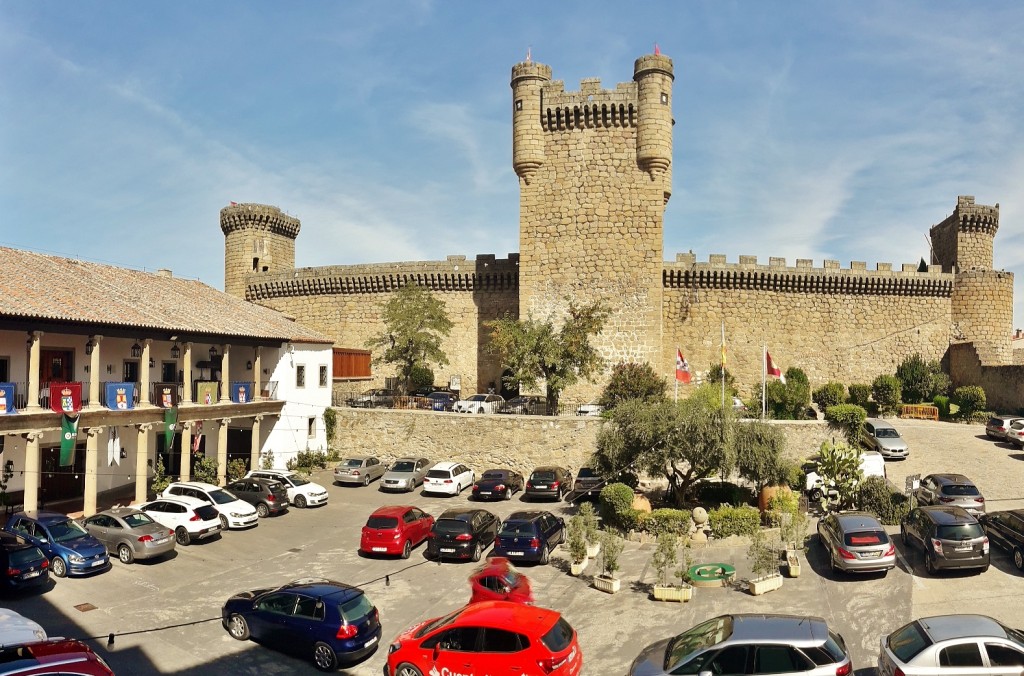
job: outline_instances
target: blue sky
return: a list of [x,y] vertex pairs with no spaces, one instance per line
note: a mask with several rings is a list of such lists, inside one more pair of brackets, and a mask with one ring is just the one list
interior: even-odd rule
[[543,2],[339,2],[185,1],[175,3],[0,1],[0,244],[153,270],[164,267],[222,288],[223,253],[217,213],[230,201],[275,204],[303,221],[296,258],[299,266],[441,259],[450,254],[506,253],[518,251],[518,182],[511,168],[511,68],[528,50],[572,90],[582,78],[599,77],[606,88],[631,79],[633,59],[659,46],[675,62],[673,192],[665,217],[665,259],[692,248],[702,261],[710,254],[773,256],[837,260],[904,263],[927,257],[927,229],[950,214],[960,193],[1002,208],[994,265],[1017,273],[1015,326],[1024,326],[1024,8],[1020,2]]

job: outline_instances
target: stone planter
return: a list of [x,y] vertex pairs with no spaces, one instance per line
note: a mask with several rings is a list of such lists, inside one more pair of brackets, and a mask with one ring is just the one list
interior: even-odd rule
[[797,552],[793,550],[787,550],[785,555],[786,559],[787,573],[788,577],[793,578],[799,577],[801,566]]
[[784,579],[780,573],[773,573],[766,576],[749,580],[749,590],[752,595],[761,595],[781,588]]
[[693,587],[689,585],[678,586],[674,585],[653,585],[653,595],[655,600],[664,601],[686,602],[692,599]]
[[620,580],[618,578],[601,575],[595,576],[593,581],[595,588],[596,588],[607,593],[613,594],[619,591],[621,584]]
[[589,562],[588,558],[580,562],[571,562],[570,569],[571,575],[575,576],[579,576],[586,568]]
[[600,552],[601,546],[600,542],[595,542],[597,543],[587,545],[587,554],[588,558],[596,558]]

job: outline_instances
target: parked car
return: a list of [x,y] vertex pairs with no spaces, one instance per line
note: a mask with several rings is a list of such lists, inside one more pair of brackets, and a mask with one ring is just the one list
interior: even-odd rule
[[353,407],[369,408],[380,407],[389,407],[393,406],[395,398],[400,394],[395,390],[380,388],[374,388],[365,391],[349,400],[349,405]]
[[881,637],[877,669],[878,676],[933,676],[973,674],[1019,674],[1024,666],[1024,644],[1019,630],[1009,628],[996,620],[982,615],[947,615],[916,619],[891,633]]
[[334,482],[338,484],[360,484],[367,487],[372,480],[381,478],[388,468],[375,456],[352,456],[344,459],[337,465],[334,471]]
[[219,512],[222,529],[239,529],[253,527],[258,525],[258,516],[255,508],[222,488],[202,482],[173,482],[162,493],[163,497],[183,496],[195,498],[209,503]]
[[818,521],[817,530],[820,544],[829,556],[832,572],[859,573],[887,572],[896,566],[896,555],[895,544],[891,541],[884,528],[877,518],[867,512],[842,512],[824,517]]
[[989,540],[979,522],[963,508],[955,506],[926,506],[913,509],[901,523],[901,536],[908,550],[912,547],[922,551],[927,572],[932,576],[939,570],[967,568],[978,568],[982,573],[988,569],[990,561]]
[[986,424],[986,436],[998,440],[1007,440],[1007,433],[1011,426],[1015,421],[1024,420],[1021,416],[998,415],[990,417]]
[[156,522],[147,514],[137,509],[125,507],[115,507],[86,518],[83,523],[88,533],[104,544],[108,552],[116,555],[123,564],[131,564],[137,559],[147,559],[159,557],[174,551],[175,545],[174,531],[168,527]]
[[289,503],[300,509],[327,504],[329,497],[326,488],[315,482],[309,480],[297,472],[290,470],[261,469],[248,472],[245,476],[279,481],[285,488]]
[[347,662],[359,660],[377,649],[381,633],[378,610],[361,589],[343,583],[320,579],[299,579],[277,588],[259,589],[238,593],[227,600],[222,609],[222,624],[232,638],[243,641],[251,638],[265,645],[307,656],[320,671],[336,671],[341,659]]
[[869,418],[864,421],[861,431],[861,443],[871,450],[877,451],[885,458],[905,459],[909,454],[909,449],[906,443],[900,436],[897,430],[887,421],[875,418]]
[[486,601],[466,606],[444,616],[422,622],[400,634],[390,645],[385,672],[387,676],[414,676],[418,674],[543,674],[547,676],[578,676],[582,671],[583,659],[575,630],[557,611],[506,601]]
[[1010,553],[1011,557],[1016,568],[1020,571],[1024,571],[1024,510],[1007,510],[980,515],[979,520],[990,542]]
[[953,505],[961,507],[975,516],[985,513],[985,500],[976,486],[963,474],[934,474],[928,475],[922,479],[919,486],[915,491],[915,496],[919,505]]
[[435,411],[446,411],[451,412],[459,398],[454,393],[446,391],[436,391],[426,395],[430,402],[430,408]]
[[545,566],[548,562],[551,552],[560,544],[565,541],[565,525],[564,520],[546,511],[517,511],[509,515],[502,523],[495,541],[493,554],[514,560],[535,562]]
[[527,577],[519,572],[508,559],[503,557],[494,556],[490,558],[469,576],[471,591],[470,603],[485,601],[500,600],[526,604],[532,604],[534,600],[530,583]]
[[276,480],[252,476],[247,476],[228,484],[226,488],[233,494],[256,508],[257,515],[261,518],[286,513],[290,505],[287,491],[282,483]]
[[1024,448],[1024,420],[1019,419],[1013,421],[1010,425],[1005,434],[1005,439],[1007,442],[1020,448]]
[[362,527],[359,551],[368,554],[380,554],[399,555],[404,559],[408,559],[413,549],[428,538],[435,519],[417,507],[411,506],[387,506],[376,509],[368,518],[366,524]]
[[378,485],[378,491],[395,491],[410,492],[423,483],[431,464],[430,459],[419,457],[404,457],[396,460],[382,476]]
[[581,405],[577,408],[576,413],[579,416],[588,416],[593,417],[600,416],[604,410],[603,406],[594,401]]
[[534,469],[527,481],[524,495],[524,499],[549,498],[558,501],[565,495],[572,492],[572,477],[567,469],[556,466],[542,466]]
[[802,674],[808,676],[852,676],[853,667],[849,652],[841,635],[829,629],[825,620],[819,617],[773,614],[733,614],[716,617],[699,624],[677,636],[656,642],[643,649],[634,661],[628,672],[630,676],[656,676],[668,674]]
[[504,404],[504,400],[502,396],[495,394],[488,394],[483,393],[470,396],[466,399],[457,401],[452,410],[457,413],[494,414],[500,406]]
[[[48,638],[45,629],[38,623],[12,610],[5,608],[0,608],[0,648],[20,644],[44,641]],[[4,669],[0,665],[0,670]]]
[[501,414],[536,415],[545,415],[547,412],[547,403],[546,398],[535,395],[519,395],[506,401],[498,408],[497,412]]
[[590,467],[581,467],[578,471],[574,481],[573,490],[576,497],[583,498],[596,498],[605,485],[605,481],[596,470]]
[[480,560],[482,553],[492,545],[496,536],[500,520],[492,513],[484,509],[460,507],[446,510],[435,520],[430,533],[426,552],[427,558],[450,559],[469,559],[475,562]]
[[38,511],[30,513],[18,512],[10,516],[3,530],[25,537],[28,542],[42,550],[49,560],[51,573],[58,577],[87,575],[108,570],[111,566],[105,546],[88,533],[81,525],[66,515],[49,511]]
[[49,560],[42,550],[29,542],[26,538],[0,530],[0,572],[4,573],[0,581],[0,591],[18,592],[45,587],[49,581]]
[[186,496],[161,497],[134,507],[148,514],[156,521],[174,531],[176,544],[186,546],[196,541],[210,538],[221,533],[223,528],[220,514],[208,501]]
[[475,473],[464,464],[453,462],[441,462],[434,465],[426,474],[423,484],[423,492],[428,493],[441,493],[453,495],[459,495],[463,489],[471,486],[475,481]]
[[510,500],[513,494],[523,490],[525,484],[524,477],[517,472],[507,469],[490,469],[485,471],[473,486],[472,498],[479,500],[494,500],[501,499]]
[[[56,638],[51,640],[0,647],[0,665],[4,665],[3,673],[21,676],[51,676],[55,674],[73,674],[77,676],[113,676],[113,672],[102,658],[82,642],[70,639]],[[10,671],[6,669],[15,665],[16,669]]]

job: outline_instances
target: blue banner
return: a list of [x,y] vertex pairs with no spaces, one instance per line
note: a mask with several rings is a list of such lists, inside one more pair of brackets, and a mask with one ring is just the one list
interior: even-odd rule
[[238,403],[249,403],[252,399],[252,382],[235,381],[230,384],[231,401]]
[[0,415],[17,413],[15,406],[15,397],[16,387],[14,383],[5,382],[0,384]]
[[118,410],[128,410],[134,408],[135,388],[136,384],[128,382],[107,382],[105,385],[106,407],[111,409]]

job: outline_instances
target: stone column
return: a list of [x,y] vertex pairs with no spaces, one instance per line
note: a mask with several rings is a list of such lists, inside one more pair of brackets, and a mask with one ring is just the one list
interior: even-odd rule
[[231,403],[230,390],[230,370],[229,366],[230,358],[230,344],[223,344],[222,366],[220,372],[220,394],[219,403]]
[[184,342],[183,365],[183,375],[184,379],[182,397],[182,404],[189,405],[193,403],[192,396],[192,349],[193,343],[189,342]]
[[254,360],[254,400],[259,401],[263,401],[261,382],[262,371],[261,366],[262,346],[256,346]]
[[138,429],[135,472],[136,476],[135,485],[135,502],[146,502],[148,495],[148,483],[149,433],[153,427],[153,423],[138,424]]
[[150,405],[150,369],[151,349],[152,339],[144,339],[142,342],[143,348],[140,371],[141,376],[140,387],[140,406],[146,406]]
[[220,426],[218,432],[217,465],[217,477],[218,485],[223,486],[226,484],[227,448],[228,426],[232,419],[223,419],[219,421]]
[[87,517],[97,513],[98,465],[99,451],[99,435],[106,429],[100,426],[87,429],[87,440],[86,449],[83,516]]
[[[32,432],[22,435],[26,440],[25,475],[23,503],[24,511],[34,511],[39,509],[38,495],[40,479],[41,456],[39,442],[42,432]],[[39,407],[37,402],[36,407]]]
[[95,335],[91,338],[94,343],[93,351],[91,356],[90,365],[89,402],[87,408],[94,409],[100,407],[99,395],[100,389],[101,349],[102,335]]
[[261,414],[254,416],[252,427],[251,449],[250,464],[250,470],[254,470],[259,469],[260,453],[261,422],[264,416]]
[[31,341],[29,352],[28,393],[28,399],[26,403],[26,409],[37,409],[41,408],[39,402],[40,376],[40,363],[41,339],[44,334],[40,331],[33,331],[29,333]]
[[191,481],[191,465],[192,449],[194,422],[185,422],[181,424],[181,456],[179,472],[179,480],[183,482]]

